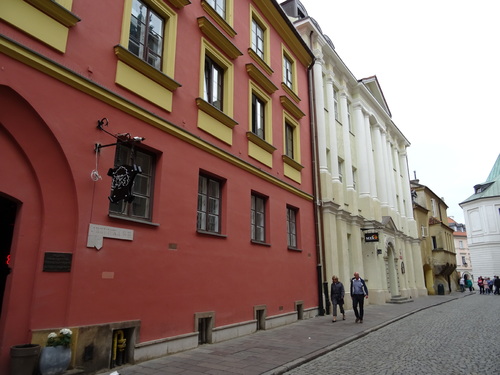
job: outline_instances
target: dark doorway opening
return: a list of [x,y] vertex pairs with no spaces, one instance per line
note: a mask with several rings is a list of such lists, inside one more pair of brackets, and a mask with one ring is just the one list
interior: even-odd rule
[[0,196],[0,275],[0,315],[2,311],[3,299],[8,275],[10,274],[11,268],[10,269],[11,259],[10,254],[15,222],[17,210],[17,203],[14,201],[3,196]]

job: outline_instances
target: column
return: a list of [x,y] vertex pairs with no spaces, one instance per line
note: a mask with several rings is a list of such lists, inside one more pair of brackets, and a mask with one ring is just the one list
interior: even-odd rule
[[323,91],[323,63],[322,56],[317,58],[313,67],[313,79],[314,107],[314,111],[317,134],[318,161],[320,173],[328,173],[326,150],[326,129],[324,109],[325,110]]
[[385,151],[382,145],[382,138],[380,126],[378,123],[374,128],[375,154],[376,176],[377,192],[382,206],[388,206],[387,195],[387,190],[386,183],[387,179],[384,161],[384,155]]
[[356,151],[357,159],[357,168],[358,184],[357,189],[359,197],[368,197],[370,193],[369,184],[369,173],[368,160],[366,144],[366,139],[363,108],[360,103],[357,103],[352,106],[353,110],[353,116],[355,128]]
[[346,185],[348,190],[353,190],[352,160],[350,142],[349,119],[349,112],[347,94],[344,90],[340,95],[341,116],[343,128],[343,136],[344,154],[345,158],[344,162],[345,170]]
[[338,163],[338,157],[337,134],[337,127],[335,117],[334,89],[333,82],[333,73],[329,72],[328,76],[326,80],[327,103],[327,107],[330,113],[328,126],[330,130],[329,134],[330,154],[330,161],[332,172],[332,181],[335,182],[340,183]]

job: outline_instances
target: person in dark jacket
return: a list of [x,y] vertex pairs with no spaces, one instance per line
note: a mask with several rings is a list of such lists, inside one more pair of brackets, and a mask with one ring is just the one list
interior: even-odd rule
[[343,320],[345,320],[344,301],[345,290],[343,284],[339,281],[337,276],[332,276],[331,294],[331,298],[333,309],[333,318],[332,322],[336,322],[337,314],[337,305],[339,306],[340,312],[343,316]]
[[[350,291],[353,304],[353,308],[356,318],[356,323],[363,323],[364,309],[364,299],[368,297],[368,289],[363,279],[359,277],[359,272],[354,272],[354,278],[351,279]],[[359,306],[359,311],[357,310]]]

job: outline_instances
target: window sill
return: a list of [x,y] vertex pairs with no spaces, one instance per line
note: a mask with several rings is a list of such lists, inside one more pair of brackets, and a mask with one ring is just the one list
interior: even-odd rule
[[290,251],[297,252],[303,252],[303,250],[298,248],[288,246],[288,250]]
[[299,163],[293,159],[286,155],[282,155],[282,159],[284,163],[288,165],[294,169],[300,172],[304,167]]
[[248,53],[251,58],[255,61],[265,70],[268,75],[272,75],[274,72],[272,68],[261,58],[257,55],[253,49],[249,48],[248,49]]
[[76,25],[80,20],[80,18],[67,9],[61,5],[54,1],[38,0],[24,0],[42,12],[48,15],[63,25],[67,27],[71,27]]
[[252,245],[253,244],[267,247],[271,247],[271,244],[255,240],[251,240]]
[[269,143],[252,132],[247,132],[247,139],[251,142],[255,144],[269,153],[272,154],[276,149],[274,146]]
[[133,218],[116,214],[108,213],[108,217],[121,220],[128,221],[136,223],[143,224],[157,227],[161,225],[159,223],[155,223],[141,219]]
[[294,118],[298,120],[305,116],[305,113],[295,104],[287,97],[285,96],[280,96],[280,101],[282,105]]
[[196,230],[197,234],[205,236],[208,236],[222,238],[227,238],[227,235],[224,235],[219,233],[206,231],[198,229]]
[[147,63],[138,57],[133,54],[124,47],[120,45],[115,45],[114,50],[116,55],[119,60],[140,72],[153,81],[157,83],[168,90],[173,91],[182,86],[182,85]]
[[287,86],[283,81],[281,85],[283,89],[296,103],[299,103],[301,100],[294,91]]
[[236,32],[227,21],[220,16],[209,4],[207,4],[205,0],[202,0],[201,4],[203,9],[209,14],[230,37],[234,37],[237,33]]
[[254,64],[250,63],[246,64],[246,69],[249,76],[254,80],[270,95],[277,91],[278,89],[271,80],[264,75]]
[[198,17],[198,25],[201,31],[213,42],[220,48],[233,60],[240,56],[244,55],[236,46],[205,17]]
[[231,129],[233,129],[239,123],[212,105],[201,98],[196,98],[196,103],[199,109],[206,113],[220,122],[224,125]]

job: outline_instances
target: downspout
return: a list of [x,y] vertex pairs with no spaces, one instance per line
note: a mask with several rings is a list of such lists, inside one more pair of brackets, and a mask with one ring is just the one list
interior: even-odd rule
[[[325,252],[325,248],[322,223],[323,223],[322,215],[321,200],[322,195],[321,191],[320,176],[318,163],[319,157],[319,153],[317,145],[316,116],[315,110],[313,69],[316,59],[314,59],[308,68],[309,82],[309,96],[311,140],[311,146],[313,174],[314,208],[314,214],[316,241],[316,251],[318,262],[317,268],[318,294],[318,300],[319,316],[325,315],[325,305],[323,302],[323,293],[325,294],[326,312],[328,315],[330,306],[328,288],[328,283],[326,280],[324,268]],[[310,47],[312,51],[312,37],[313,31],[311,31],[309,37]]]

